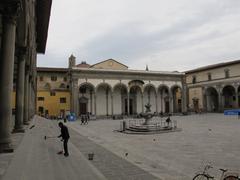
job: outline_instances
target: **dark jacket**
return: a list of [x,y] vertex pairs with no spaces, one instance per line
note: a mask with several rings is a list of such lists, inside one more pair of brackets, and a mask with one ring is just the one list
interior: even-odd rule
[[62,137],[62,139],[66,140],[70,138],[69,131],[68,133],[68,128],[67,127],[63,125],[61,128],[61,135],[58,137]]

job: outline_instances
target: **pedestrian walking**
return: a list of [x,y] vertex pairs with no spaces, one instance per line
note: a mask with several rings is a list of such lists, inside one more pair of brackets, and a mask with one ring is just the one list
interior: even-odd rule
[[58,124],[61,130],[61,134],[57,137],[62,138],[64,150],[64,156],[67,156],[65,157],[69,156],[68,147],[68,141],[70,137],[68,129],[66,125],[65,125],[61,122],[58,123]]
[[166,120],[168,128],[171,121],[170,117],[169,115],[167,119]]

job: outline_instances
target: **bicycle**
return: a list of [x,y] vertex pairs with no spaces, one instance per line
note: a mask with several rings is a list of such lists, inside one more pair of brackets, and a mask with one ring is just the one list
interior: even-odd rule
[[[211,167],[213,166],[207,165],[203,168],[205,169],[200,173],[196,174],[193,179],[194,180],[211,180],[216,179],[208,173],[208,170],[214,167]],[[238,173],[227,173],[228,170],[226,169],[219,169],[222,173],[220,179],[221,180],[240,180],[240,179],[238,175]]]

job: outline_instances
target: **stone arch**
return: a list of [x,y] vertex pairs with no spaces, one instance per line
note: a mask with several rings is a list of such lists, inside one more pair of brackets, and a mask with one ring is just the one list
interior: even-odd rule
[[158,86],[158,102],[159,106],[158,106],[160,114],[169,113],[170,111],[170,90],[168,86],[164,84],[162,84]]
[[128,89],[126,85],[122,83],[117,83],[113,88],[113,94],[112,98],[113,102],[113,114],[116,115],[127,115],[128,113]]
[[90,114],[94,114],[94,103],[95,101],[94,96],[95,92],[95,88],[91,83],[87,82],[86,82],[79,85],[79,115],[81,115],[85,114],[89,112]]
[[209,112],[217,112],[217,111],[219,108],[219,95],[216,89],[217,88],[211,87],[207,87],[209,88],[206,88],[205,92],[206,98],[205,96],[206,100],[205,98],[206,104],[206,110]]
[[135,86],[131,86],[129,90],[129,114],[131,115],[135,114],[139,114],[139,113],[143,112],[143,103],[142,88],[140,86],[136,85]]
[[111,111],[112,111],[111,107],[112,99],[112,87],[107,83],[101,83],[97,85],[96,90],[96,111],[98,116],[108,116],[112,114]]
[[173,107],[172,111],[175,113],[179,113],[182,112],[182,88],[178,85],[174,85],[171,87],[172,101],[172,109]]
[[235,108],[236,104],[235,105],[236,99],[235,88],[231,85],[227,85],[223,87],[222,92],[223,101],[222,104],[223,102],[223,106],[226,110],[227,109]]
[[79,85],[79,93],[81,90],[81,88],[91,89],[94,93],[95,92],[95,88],[94,85],[88,82],[85,82]]
[[157,94],[156,87],[152,84],[148,83],[150,84],[146,84],[143,89],[143,104],[145,105],[149,103],[150,105],[151,103],[151,111],[153,112],[157,112],[157,98],[156,100]]
[[99,84],[96,86],[96,92],[100,89],[98,88],[104,87],[108,88],[108,91],[109,89],[111,93],[112,92],[112,88],[110,84],[103,82]]
[[136,86],[140,87],[141,91],[141,93],[143,93],[143,89],[144,83],[142,80],[132,80],[131,82],[130,80],[128,84],[129,88],[129,92],[131,88],[131,87],[135,87]]

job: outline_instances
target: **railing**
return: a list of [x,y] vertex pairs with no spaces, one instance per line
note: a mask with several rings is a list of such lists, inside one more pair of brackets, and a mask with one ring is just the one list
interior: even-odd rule
[[[149,126],[152,126],[150,127],[156,129],[171,128],[176,129],[177,127],[177,121],[175,120],[171,120],[168,124],[168,122],[165,121],[167,120],[157,117],[156,117],[152,118],[152,119],[148,121]],[[144,119],[131,119],[126,122],[126,127],[139,127],[143,125],[145,121]]]

